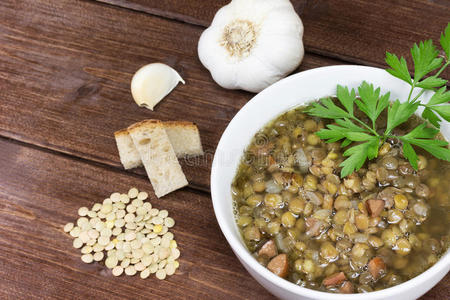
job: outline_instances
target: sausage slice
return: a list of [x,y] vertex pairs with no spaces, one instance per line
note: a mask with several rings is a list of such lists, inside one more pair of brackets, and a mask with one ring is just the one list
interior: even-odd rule
[[368,269],[374,279],[376,280],[386,273],[386,266],[382,258],[378,257],[375,257],[370,261],[368,265]]
[[354,292],[354,289],[352,283],[349,281],[344,281],[344,282],[340,288],[339,291],[341,293],[349,294]]
[[366,201],[366,203],[367,209],[371,217],[378,217],[381,213],[383,210],[385,205],[385,201],[380,199],[370,199]]
[[273,240],[269,240],[264,244],[258,252],[258,255],[261,256],[266,256],[267,258],[271,258],[277,255],[278,253],[277,248]]
[[287,276],[289,267],[288,262],[288,258],[286,254],[280,254],[275,257],[268,263],[267,268],[276,275],[277,275],[283,278]]
[[321,227],[323,223],[322,221],[313,217],[310,217],[306,219],[306,225],[307,229],[306,234],[311,237],[314,237],[320,234],[321,228]]
[[328,286],[333,286],[341,284],[342,282],[346,280],[346,277],[344,273],[343,272],[339,272],[331,275],[327,277],[323,280],[323,285]]

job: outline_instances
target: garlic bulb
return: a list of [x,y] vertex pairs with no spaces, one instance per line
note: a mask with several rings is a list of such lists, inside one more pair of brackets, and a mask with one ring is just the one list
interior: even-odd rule
[[143,106],[153,111],[154,106],[159,103],[162,99],[172,91],[179,82],[185,83],[179,74],[171,67],[161,63],[153,63],[142,67],[133,76],[131,83],[131,92],[134,100],[139,106]]
[[229,4],[221,8],[216,14],[210,27],[203,32],[200,38],[198,46],[198,55],[203,65],[210,71],[213,78],[220,86],[230,89],[241,89],[253,92],[258,92],[289,74],[301,63],[304,53],[302,38],[303,34],[303,25],[289,0],[233,0]]

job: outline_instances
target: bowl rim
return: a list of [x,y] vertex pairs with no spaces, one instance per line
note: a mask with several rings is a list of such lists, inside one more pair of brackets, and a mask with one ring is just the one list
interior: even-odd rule
[[[225,221],[226,217],[220,208],[219,203],[223,198],[220,194],[218,188],[220,184],[220,168],[219,159],[214,155],[211,172],[211,194],[215,215],[221,229],[227,241],[237,257],[243,260],[248,267],[254,270],[266,280],[278,287],[294,294],[309,297],[315,299],[328,299],[331,297],[334,299],[356,299],[364,295],[365,298],[372,299],[381,299],[398,295],[408,290],[423,284],[432,278],[432,275],[440,273],[444,271],[448,273],[450,269],[450,249],[447,250],[434,265],[415,277],[395,286],[380,290],[366,293],[346,294],[338,294],[320,291],[302,287],[293,283],[274,274],[266,268],[258,263],[248,250],[234,234]],[[372,67],[356,65],[338,65],[315,68],[294,74],[272,85],[258,94],[257,94],[243,106],[228,124],[219,141],[215,154],[219,153],[223,147],[225,136],[229,135],[229,127],[259,101],[263,101],[263,96],[266,92],[282,83],[299,80],[299,78],[317,73],[332,71],[352,72],[356,71],[373,72],[378,72],[383,69]],[[286,111],[292,109],[292,107],[287,107]],[[393,80],[397,80],[393,76]]]

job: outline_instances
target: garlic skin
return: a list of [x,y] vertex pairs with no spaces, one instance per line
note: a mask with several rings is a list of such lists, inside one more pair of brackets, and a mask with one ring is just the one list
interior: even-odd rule
[[153,63],[141,67],[134,75],[131,82],[131,91],[133,98],[138,105],[145,107],[151,110],[166,96],[174,89],[179,82],[185,83],[181,77],[174,69],[167,65],[160,63]]
[[200,38],[198,46],[198,54],[201,62],[210,72],[214,80],[221,86],[228,89],[241,89],[252,92],[258,92],[284,77],[298,67],[304,57],[304,49],[302,40],[303,34],[303,25],[289,0],[232,0],[229,4],[219,9],[214,18],[210,27],[203,32]]

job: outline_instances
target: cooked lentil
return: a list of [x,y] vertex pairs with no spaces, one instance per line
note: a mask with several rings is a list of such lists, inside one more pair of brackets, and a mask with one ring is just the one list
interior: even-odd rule
[[[232,195],[236,209],[236,219],[246,245],[258,261],[276,274],[298,285],[313,289],[337,293],[360,293],[388,288],[415,277],[433,265],[448,248],[450,241],[450,220],[448,179],[450,175],[450,164],[436,159],[422,152],[418,160],[419,171],[415,171],[403,156],[399,142],[395,140],[388,140],[380,147],[378,158],[368,163],[358,171],[344,179],[339,178],[339,165],[344,159],[339,143],[326,144],[313,133],[326,125],[328,121],[311,117],[302,112],[303,108],[296,108],[281,115],[257,133],[245,152],[232,185]],[[397,130],[405,130],[416,127],[421,121],[414,117]]]

